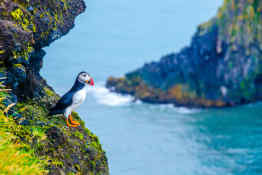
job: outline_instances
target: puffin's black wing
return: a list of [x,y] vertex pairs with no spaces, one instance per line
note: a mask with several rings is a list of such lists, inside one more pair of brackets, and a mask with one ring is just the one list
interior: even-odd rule
[[63,114],[64,113],[66,108],[72,104],[73,94],[74,93],[70,91],[68,92],[63,96],[62,97],[53,108],[50,109],[49,115]]

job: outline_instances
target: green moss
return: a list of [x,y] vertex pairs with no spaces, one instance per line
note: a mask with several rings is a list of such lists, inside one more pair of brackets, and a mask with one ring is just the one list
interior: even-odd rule
[[84,139],[84,135],[78,131],[76,131],[75,133],[74,131],[74,135],[80,139],[81,140],[82,140]]
[[101,144],[99,142],[98,137],[94,134],[88,129],[86,127],[85,131],[89,134],[88,135],[91,140],[91,141],[88,145],[93,147],[97,149],[99,152],[103,152]]
[[211,26],[214,24],[212,20],[211,20],[209,21],[208,21],[198,26],[199,34],[199,35],[203,35],[208,32],[210,32]]
[[67,0],[61,0],[61,3],[62,1],[64,5],[64,9],[67,10],[68,10],[68,4]]
[[31,127],[31,129],[32,137],[39,138],[40,141],[45,140],[47,138],[45,132],[47,131],[41,127]]
[[[98,161],[104,156],[104,152],[98,139],[96,135],[95,135],[87,129],[75,128],[67,128],[66,125],[65,118],[60,115],[49,117],[47,116],[48,110],[46,110],[45,105],[34,101],[30,100],[23,103],[19,103],[17,106],[17,110],[23,115],[25,120],[29,121],[30,125],[23,127],[26,132],[17,134],[21,137],[28,135],[30,136],[25,138],[26,142],[31,143],[35,154],[40,155],[49,155],[44,159],[49,161],[49,166],[64,168],[65,165],[67,165],[65,160],[71,160],[71,154],[78,152],[79,156],[86,152],[86,148],[93,148],[92,154],[95,153],[95,162]],[[60,138],[64,140],[62,144],[57,147],[55,146],[56,140],[52,141],[48,136],[48,134],[52,128],[57,128],[59,135],[60,135],[58,139]],[[86,167],[93,165],[93,160],[86,159],[80,166],[73,165],[76,170],[81,172],[83,168],[84,163]],[[84,128],[84,124],[76,112],[72,114],[74,119],[80,121],[83,125],[80,126]],[[96,167],[101,165],[97,165],[94,163],[96,168],[89,172],[95,172],[97,168]],[[41,121],[45,126],[39,126],[39,121]],[[107,161],[103,161],[103,166],[105,166],[107,170],[106,162]]]
[[63,167],[64,163],[63,162],[56,159],[53,159],[52,162],[52,164],[56,166],[57,167]]
[[50,88],[46,87],[44,87],[44,89],[45,93],[49,96],[55,96],[56,95]]
[[[23,12],[24,11],[20,8],[16,8],[16,9],[10,12],[10,14],[11,16],[18,26],[20,26],[23,30],[27,32],[31,32],[32,30],[30,28],[32,25],[34,30],[35,30],[35,24],[33,22],[32,16],[29,15]],[[31,53],[32,53],[34,49],[33,48],[32,43],[28,42],[28,43],[24,45],[26,46],[21,49],[23,50],[14,50],[12,51],[13,57],[14,58],[16,59],[20,57],[24,57],[27,61],[29,57],[30,52]]]
[[10,13],[13,18],[17,23],[17,24],[21,26],[23,30],[30,32],[29,26],[32,22],[29,16],[25,14],[22,10],[23,9],[18,8],[17,9],[13,11]]

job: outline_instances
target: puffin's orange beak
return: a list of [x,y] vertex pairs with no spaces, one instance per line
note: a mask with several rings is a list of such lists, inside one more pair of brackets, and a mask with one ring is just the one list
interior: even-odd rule
[[90,86],[94,86],[94,81],[92,77],[89,81],[86,81],[86,83],[92,85]]

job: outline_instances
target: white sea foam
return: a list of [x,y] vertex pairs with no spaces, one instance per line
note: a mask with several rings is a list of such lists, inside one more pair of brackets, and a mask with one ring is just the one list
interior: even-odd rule
[[128,105],[133,101],[133,97],[129,96],[120,95],[109,91],[109,90],[102,85],[99,84],[94,87],[89,89],[90,94],[94,94],[93,95],[99,104],[102,104],[110,106],[123,106]]
[[[87,90],[94,96],[94,97],[99,104],[103,104],[109,106],[125,106],[131,104],[133,101],[134,103],[132,104],[139,105],[143,104],[144,103],[139,100],[134,101],[134,97],[133,97],[129,95],[122,95],[112,92],[106,88],[105,89],[104,83],[97,83],[96,86],[93,87]],[[173,110],[178,113],[183,114],[191,114],[200,112],[200,110],[199,109],[195,109],[183,107],[176,107],[172,104],[165,104],[161,105],[152,105],[151,107],[155,108],[159,108],[161,111],[172,110]]]
[[158,108],[162,111],[175,111],[176,113],[185,114],[192,114],[202,112],[200,111],[202,110],[193,108],[181,107],[177,107],[172,104],[164,104],[160,105],[152,105],[151,108]]
[[177,111],[176,112],[183,114],[191,114],[198,113],[202,110],[199,109],[195,109],[183,107],[175,107],[173,108]]

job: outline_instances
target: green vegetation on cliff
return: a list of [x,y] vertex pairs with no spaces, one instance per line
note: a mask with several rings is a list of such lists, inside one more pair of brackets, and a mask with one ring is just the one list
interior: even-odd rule
[[[86,174],[91,175],[95,174],[100,175],[104,175],[108,174],[108,169],[107,160],[97,137],[92,132],[85,128],[84,123],[76,113],[73,113],[74,118],[78,120],[81,124],[81,126],[74,128],[68,128],[65,123],[65,119],[63,115],[51,116],[53,117],[47,116],[50,105],[58,98],[52,90],[47,87],[49,94],[38,99],[31,99],[18,103],[9,109],[5,115],[4,113],[6,106],[3,101],[9,98],[9,94],[5,93],[0,94],[2,99],[0,114],[0,120],[1,126],[0,131],[1,135],[0,140],[0,155],[8,154],[8,156],[15,156],[7,161],[6,160],[7,156],[0,156],[0,172],[4,172],[7,174],[43,174],[47,173],[52,174]],[[12,162],[8,166],[8,161]]]
[[75,174],[96,175],[109,175],[107,159],[99,141],[97,136],[87,129],[77,113],[73,113],[74,118],[82,125],[76,128],[67,128],[65,121],[65,117],[61,115],[53,116],[47,116],[49,108],[58,100],[58,96],[40,75],[40,70],[43,64],[43,58],[45,54],[42,48],[49,45],[55,40],[66,34],[73,28],[75,18],[85,10],[85,5],[83,0],[48,0],[44,1],[34,0],[1,0],[0,5],[0,112],[0,174],[17,175],[32,175],[43,174],[62,175],[67,174],[71,175]]
[[19,137],[14,133],[17,132],[21,132],[21,127],[14,122],[12,118],[9,118],[4,114],[3,110],[0,110],[0,123],[1,121],[0,127],[0,136],[1,134],[0,141],[0,170],[1,174],[6,175],[28,175],[32,174],[37,175],[47,174],[47,171],[44,169],[47,164],[48,163],[43,160],[42,160],[33,153],[31,148],[26,144],[21,142]]

